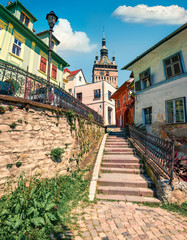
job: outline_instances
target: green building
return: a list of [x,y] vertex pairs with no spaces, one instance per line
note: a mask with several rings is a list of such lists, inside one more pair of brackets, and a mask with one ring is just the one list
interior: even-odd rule
[[[9,5],[5,7],[0,4],[0,60],[7,62],[26,70],[28,69],[29,72],[45,79],[47,79],[48,55],[49,31],[44,31],[40,33],[36,34],[33,28],[33,24],[38,20],[17,0],[12,3],[9,0]],[[50,81],[59,85],[62,87],[63,85],[63,68],[70,65],[62,59],[56,52],[56,46],[60,43],[56,37],[52,35],[52,55],[50,77]]]

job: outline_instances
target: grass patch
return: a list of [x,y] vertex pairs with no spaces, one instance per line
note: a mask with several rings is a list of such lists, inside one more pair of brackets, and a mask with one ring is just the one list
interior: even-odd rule
[[[12,192],[11,182],[7,182],[5,186],[5,194],[0,200],[0,239],[4,240],[8,239],[15,240],[21,239],[26,240],[33,240],[61,239],[60,236],[64,235],[64,238],[67,232],[70,232],[70,227],[74,221],[70,213],[73,208],[76,208],[80,201],[88,202],[88,180],[83,179],[85,171],[79,171],[74,172],[67,176],[57,176],[52,179],[43,179],[38,175],[35,176],[29,179],[25,176],[21,175],[18,181],[16,189]],[[62,239],[70,239],[68,237]]]
[[177,203],[143,203],[139,204],[142,205],[152,207],[159,207],[163,209],[165,209],[169,211],[178,213],[184,216],[187,216],[187,201],[186,201],[180,205]]

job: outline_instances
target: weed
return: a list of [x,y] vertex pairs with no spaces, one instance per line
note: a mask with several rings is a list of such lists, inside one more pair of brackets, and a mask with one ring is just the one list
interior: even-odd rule
[[14,165],[12,164],[7,164],[6,167],[9,171],[12,167]]
[[[69,231],[68,225],[72,222],[70,214],[71,210],[76,207],[81,200],[86,200],[88,195],[88,181],[83,178],[84,172],[77,171],[67,176],[59,176],[52,179],[42,179],[41,176],[34,176],[29,179],[24,175],[20,175],[15,191],[12,191],[11,185],[8,181],[4,189],[6,194],[0,199],[0,239],[9,239],[13,240],[22,239],[36,239],[47,240],[53,235],[54,239],[61,239],[60,234],[66,236]],[[74,224],[76,219],[72,219]],[[63,239],[69,239],[68,237]]]
[[11,129],[15,129],[17,125],[14,121],[13,123],[9,125]]
[[22,119],[18,119],[17,122],[21,124],[23,122]]
[[13,111],[14,107],[15,106],[9,105],[9,111]]
[[64,149],[60,148],[55,148],[51,150],[50,155],[53,161],[59,163],[62,161],[61,156],[64,152]]
[[16,167],[19,168],[22,164],[23,163],[19,161],[17,162],[16,163]]
[[5,113],[6,109],[4,108],[6,107],[0,106],[0,114],[1,114]]
[[70,144],[71,143],[65,143],[65,149],[67,149]]
[[165,202],[159,203],[144,203],[140,204],[143,205],[151,207],[159,207],[165,209],[169,211],[176,212],[182,215],[187,216],[187,201],[186,201],[180,205],[177,203],[163,203]]

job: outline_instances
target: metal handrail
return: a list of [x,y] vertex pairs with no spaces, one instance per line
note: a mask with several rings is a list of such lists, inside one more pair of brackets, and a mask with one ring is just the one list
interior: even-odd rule
[[[46,103],[47,97],[46,99],[47,93],[47,80],[43,78],[33,74],[28,71],[28,68],[25,70],[10,63],[0,60],[0,94],[4,94],[13,96],[20,97],[30,100],[39,102]],[[94,121],[100,124],[103,124],[103,118],[95,111],[82,103],[75,98],[55,83],[50,83],[50,89],[51,93],[50,104],[59,107],[69,110],[71,110],[87,118],[89,113],[93,114]]]
[[127,125],[126,127],[128,136],[133,139],[134,142],[140,147],[143,152],[145,156],[145,158],[148,157],[152,159],[168,176],[170,178],[170,182],[172,182],[173,176],[174,155],[174,140],[170,141],[165,140],[160,138],[153,135],[137,129],[135,127]]

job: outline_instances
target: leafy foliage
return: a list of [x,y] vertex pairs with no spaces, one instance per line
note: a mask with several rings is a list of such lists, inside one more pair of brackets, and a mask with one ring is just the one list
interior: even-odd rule
[[64,149],[60,148],[55,148],[51,150],[50,155],[52,159],[54,162],[58,162],[58,163],[62,161],[61,159],[61,155],[64,153]]
[[2,106],[0,106],[0,114],[3,113],[5,113],[6,109]]
[[17,168],[21,167],[22,163],[23,162],[18,161],[17,163],[16,161],[16,166]]
[[7,239],[16,240],[24,239],[22,240],[31,239],[49,239],[50,234],[54,234],[58,226],[62,232],[67,229],[66,225],[70,222],[70,214],[71,209],[77,206],[78,202],[82,199],[87,198],[87,189],[88,181],[83,179],[84,171],[77,171],[68,176],[58,176],[52,179],[41,179],[40,176],[34,176],[28,180],[24,175],[21,175],[18,182],[16,190],[11,192],[10,182],[9,181],[5,187],[6,192],[0,200],[0,239],[2,240]]

